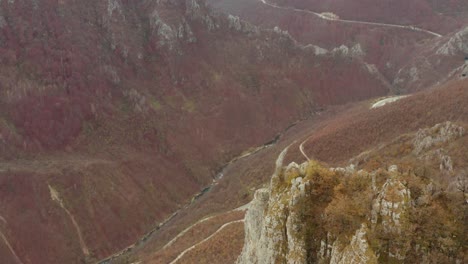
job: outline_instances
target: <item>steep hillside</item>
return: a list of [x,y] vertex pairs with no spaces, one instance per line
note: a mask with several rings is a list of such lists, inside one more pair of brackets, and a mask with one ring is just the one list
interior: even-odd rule
[[[404,174],[407,181],[434,185],[437,190],[446,190],[448,196],[459,197],[449,201],[451,210],[437,212],[438,217],[433,224],[454,225],[460,233],[460,221],[442,217],[453,213],[452,209],[462,210],[461,214],[466,216],[462,192],[457,191],[458,180],[463,178],[468,159],[464,150],[466,143],[466,123],[468,123],[468,84],[466,79],[449,83],[431,90],[421,92],[377,108],[370,108],[377,100],[368,101],[345,107],[333,113],[323,113],[322,118],[302,122],[285,133],[277,144],[228,167],[223,178],[216,187],[187,209],[183,211],[171,222],[146,243],[128,255],[127,259],[135,262],[155,259],[165,244],[184,229],[205,216],[235,208],[249,202],[256,189],[264,187],[263,183],[268,181],[275,167],[275,161],[280,152],[289,146],[288,153],[284,157],[285,165],[293,161],[301,165],[305,159],[304,154],[321,162],[321,168],[348,167],[348,171],[358,172],[361,168],[370,173],[380,170],[382,176],[376,184],[380,189],[386,180],[393,174]],[[348,235],[335,251],[340,253],[365,220],[365,215],[354,219],[353,213],[366,215],[370,212],[368,199],[364,197],[361,209],[353,204],[342,204],[333,212],[338,213],[342,211],[350,214],[341,216],[347,221],[351,218],[353,225],[343,224]],[[451,263],[463,253],[463,248],[452,248],[449,252],[442,248],[453,243],[449,240],[446,245],[433,241],[435,250],[429,254],[427,250],[407,257],[411,259],[418,259],[427,253],[437,259],[439,263]],[[246,232],[246,238],[251,234],[258,234],[250,243],[252,254],[261,254],[269,243],[260,240],[262,217],[257,214],[254,218],[260,221],[252,224],[259,233]],[[288,203],[292,193],[290,183],[280,186],[285,193],[281,201]],[[319,192],[313,199],[308,196],[306,203],[311,207],[323,198]],[[260,203],[268,208],[268,198],[261,201],[261,194],[257,194],[252,204]],[[344,201],[351,200],[348,196],[356,196],[359,201],[362,197],[358,195],[359,191],[354,190],[347,193]],[[298,176],[306,165],[302,165],[297,173],[295,165],[291,165],[292,175]],[[361,183],[367,186],[372,185],[372,178],[363,178]],[[239,249],[235,245],[222,249],[227,252],[235,252]],[[388,171],[391,165],[396,165],[399,169],[397,173]],[[328,228],[338,223],[325,224],[321,222],[319,228]],[[377,243],[382,251],[382,237],[372,241]],[[317,254],[318,247],[313,250],[306,249],[307,254]],[[294,208],[295,213],[308,212],[300,208]],[[467,243],[457,239],[457,247]],[[330,173],[348,173],[341,169]],[[430,205],[436,208],[440,205],[440,201]],[[300,220],[304,222],[317,220],[307,218]],[[331,256],[329,251],[325,257],[329,260]],[[261,213],[260,208],[251,214]],[[382,192],[375,193],[374,200]],[[425,223],[422,229],[430,228]],[[440,230],[443,238],[446,231]],[[343,255],[336,253],[335,259]],[[460,211],[456,211],[457,217],[460,217]],[[289,214],[277,213],[283,217]],[[421,171],[426,174],[421,177]],[[312,213],[307,215],[321,215]]]
[[398,73],[393,82],[394,86],[403,88],[407,91],[412,92],[426,88],[431,85],[443,83],[449,80],[461,78],[466,70],[468,51],[468,26],[465,27],[434,42],[430,42],[423,46],[407,63]]
[[296,120],[307,117],[326,106],[388,94],[389,85],[381,75],[369,68],[359,53],[348,52],[352,47],[318,55],[313,48],[302,46],[286,33],[279,30],[262,30],[231,16],[213,13],[202,1],[131,1],[109,0],[94,1],[14,0],[0,2],[0,195],[0,255],[5,263],[79,263],[96,261],[121,250],[138,240],[142,235],[156,229],[166,219],[210,183],[224,164],[247,149],[265,144]]

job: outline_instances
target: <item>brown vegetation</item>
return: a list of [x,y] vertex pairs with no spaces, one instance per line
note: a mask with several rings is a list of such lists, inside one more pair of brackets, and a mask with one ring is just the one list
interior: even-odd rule
[[[226,16],[213,14],[205,5],[194,6],[192,1],[164,1],[158,7],[154,1],[119,1],[121,7],[111,12],[106,4],[114,1],[66,1],[44,1],[37,6],[29,1],[1,1],[0,6],[2,25],[0,31],[0,160],[0,191],[2,215],[8,222],[2,228],[21,259],[30,259],[40,263],[72,263],[97,260],[130,245],[188,202],[192,195],[210,183],[220,166],[247,148],[268,142],[292,122],[316,112],[324,105],[345,103],[382,95],[388,91],[384,82],[369,72],[361,59],[328,55],[319,57],[298,47],[288,36],[270,31],[252,32],[244,22],[240,31],[232,27]],[[286,145],[312,131],[295,131],[270,150],[232,166],[230,174],[212,191],[174,219],[172,226],[165,226],[158,235],[155,244],[167,242],[182,229],[205,215],[237,206],[249,200],[254,189],[269,178],[274,157]],[[348,113],[339,126],[325,128],[310,140],[308,149],[327,162],[339,162],[397,133],[441,120],[442,115],[429,122],[415,122],[403,115],[411,114],[418,118],[431,116],[422,110],[413,110],[402,104],[404,111],[394,111],[395,117],[385,117],[384,110],[377,110],[371,115],[401,121],[400,130],[375,133],[384,125],[371,118],[378,128],[359,117],[365,111],[358,108]],[[87,258],[81,253],[73,227],[64,213],[50,198],[48,183],[56,188],[83,231],[84,240],[90,248],[92,256]],[[466,95],[453,88],[455,94],[440,105],[428,98],[430,110],[465,115]],[[193,42],[186,30],[180,39],[166,41],[159,31],[161,23],[167,23],[174,28],[189,27],[198,41]],[[316,128],[315,119],[301,127],[307,129]],[[206,20],[220,25],[211,29]],[[361,120],[359,124],[350,124],[350,119]],[[352,129],[352,137],[341,130]],[[365,140],[357,138],[358,134],[370,137]]]
[[[157,245],[168,241],[184,228],[190,225],[194,219],[230,208],[234,208],[250,201],[253,191],[269,180],[274,169],[274,161],[282,149],[294,141],[285,162],[305,160],[298,150],[298,143],[310,136],[310,140],[305,145],[307,154],[313,153],[313,157],[331,164],[347,164],[348,160],[363,152],[390,142],[394,142],[376,155],[367,155],[364,162],[359,162],[360,167],[370,171],[396,164],[406,172],[412,167],[414,171],[432,173],[439,168],[436,164],[421,166],[412,158],[402,160],[400,156],[410,154],[412,147],[406,140],[408,136],[399,136],[449,120],[456,121],[466,121],[468,101],[468,94],[465,81],[451,83],[434,90],[416,94],[406,99],[375,110],[369,109],[371,102],[365,102],[338,108],[299,124],[287,132],[276,145],[229,166],[224,177],[217,186],[189,208],[181,212],[170,225],[159,232],[152,243]],[[368,193],[364,192],[356,194],[356,198],[349,198],[350,190],[367,190],[368,185],[356,184],[351,177],[349,184],[344,180],[341,185],[348,185],[346,195],[337,188],[337,200],[328,209],[337,213],[336,218],[327,225],[335,230],[348,230],[344,233],[351,233],[356,230],[343,228],[340,223],[353,223],[352,227],[365,216],[368,204],[364,205],[369,198]],[[445,146],[450,152],[455,163],[465,167],[468,153],[460,146],[466,145],[467,137],[459,139],[458,144]],[[321,194],[321,198],[330,197],[333,193],[333,186],[330,191]],[[315,227],[325,233],[325,223],[321,222]],[[382,184],[385,179],[384,174],[376,179],[378,184]],[[421,193],[420,188],[412,188],[410,183],[411,193]],[[337,202],[341,200],[352,202],[345,205]],[[420,179],[412,177],[412,181],[417,185]],[[355,208],[351,214],[347,207]],[[308,214],[317,217],[318,213]],[[345,216],[339,209],[344,209]],[[315,249],[320,246],[315,244]]]
[[[323,128],[315,131],[304,146],[306,152],[316,159],[333,164],[342,163],[368,149],[375,147],[400,135],[447,121],[459,121],[468,122],[468,94],[467,89],[468,81],[454,81],[432,90],[415,94],[409,97],[383,107],[369,110],[369,104],[363,104],[350,110],[334,119],[327,121]],[[405,151],[405,146],[401,146],[401,152]]]
[[[100,259],[129,246],[191,200],[194,194],[210,184],[221,166],[246,149],[272,140],[283,129],[296,120],[307,117],[319,106],[360,100],[387,93],[388,89],[378,78],[368,72],[363,62],[339,56],[317,56],[298,47],[291,37],[276,32],[256,29],[242,21],[240,29],[225,15],[213,13],[203,2],[185,1],[40,1],[0,1],[0,191],[2,216],[8,221],[8,237],[18,250],[21,259],[33,259],[40,263],[73,263]],[[47,182],[57,188],[80,226],[92,256],[87,258],[80,252],[78,239],[69,220],[50,198]],[[244,196],[235,202],[248,201],[250,189],[238,189]],[[101,163],[82,163],[79,155],[91,160],[112,161]],[[42,238],[41,243],[31,242],[30,234]],[[244,184],[253,186],[262,180],[249,181],[244,179]],[[352,84],[342,78],[335,78],[336,73],[352,79]],[[22,182],[32,178],[33,186]],[[200,219],[202,215],[196,215],[191,219]]]

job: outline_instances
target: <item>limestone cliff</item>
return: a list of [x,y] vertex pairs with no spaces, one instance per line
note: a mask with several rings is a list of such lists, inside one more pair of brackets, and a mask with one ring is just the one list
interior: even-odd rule
[[[404,135],[389,144],[368,152],[351,161],[356,163],[344,168],[327,168],[314,160],[300,165],[293,163],[283,167],[282,161],[287,149],[278,158],[276,170],[268,187],[257,190],[245,218],[245,242],[243,250],[237,261],[238,264],[267,263],[405,263],[424,260],[428,263],[463,263],[465,256],[463,232],[467,228],[462,224],[466,207],[462,189],[447,190],[450,180],[447,175],[460,175],[466,165],[460,161],[457,150],[464,145],[463,126],[448,122],[408,135]],[[447,157],[457,160],[448,172],[438,156],[443,146]],[[394,162],[398,165],[372,167],[376,159]],[[389,156],[395,148],[402,149],[406,148],[396,161]]]
[[288,186],[281,184],[284,182],[282,170],[284,170],[288,173],[294,173],[297,175],[304,175],[306,163],[300,166],[292,162],[287,168],[283,169],[282,164],[287,148],[280,155],[276,164],[276,171],[271,180],[270,188],[260,189],[256,191],[254,199],[251,204],[245,221],[246,243],[237,263],[302,263],[306,260],[307,254],[305,247],[305,241],[303,232],[304,228],[301,218],[301,212],[298,204],[304,201],[307,197],[308,182],[304,181],[300,176],[292,178]]

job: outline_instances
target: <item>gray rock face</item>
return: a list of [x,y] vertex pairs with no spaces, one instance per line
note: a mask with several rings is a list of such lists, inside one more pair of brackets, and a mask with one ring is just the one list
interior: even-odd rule
[[365,55],[365,54],[360,44],[357,44],[350,48],[344,45],[339,46],[341,47],[334,48],[331,52],[332,54],[336,54],[347,57],[361,57]]
[[259,256],[258,252],[261,247],[261,240],[262,234],[261,234],[264,217],[268,206],[269,194],[269,189],[260,189],[255,192],[254,198],[250,205],[244,221],[245,225],[245,234],[246,244],[245,244],[241,255],[238,260],[238,263],[257,263],[260,256]]
[[[306,190],[309,186],[305,183],[301,177],[293,178],[290,186],[284,189],[280,187],[279,174],[274,174],[269,189],[260,189],[256,193],[245,218],[245,242],[243,250],[236,263],[243,264],[262,263],[266,264],[275,263],[284,263],[295,264],[306,263],[307,254],[304,236],[303,232],[304,228],[298,205],[306,196]],[[288,166],[287,173],[293,170],[298,171],[300,168],[297,164]],[[285,155],[280,155],[279,160],[281,159]]]
[[382,188],[382,190],[374,201],[373,205],[371,222],[375,226],[379,221],[385,231],[400,233],[401,219],[409,207],[409,203],[411,199],[410,191],[399,181],[393,178],[386,181]]
[[465,28],[458,32],[451,38],[439,48],[436,52],[436,54],[441,55],[455,55],[461,52],[466,53],[464,54],[468,53],[468,27],[465,27]]
[[444,143],[454,139],[456,139],[464,135],[464,128],[453,123],[448,121],[444,123],[438,124],[431,128],[423,129],[419,130],[416,135],[413,141],[414,149],[415,154],[419,154],[423,151],[428,149],[437,144]]

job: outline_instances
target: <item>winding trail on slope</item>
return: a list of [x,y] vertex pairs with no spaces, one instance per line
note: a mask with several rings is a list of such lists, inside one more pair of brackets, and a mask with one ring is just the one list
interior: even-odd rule
[[304,146],[303,145],[308,141],[309,137],[307,138],[302,142],[301,143],[299,146],[299,149],[301,153],[306,159],[308,161],[310,161],[310,159],[307,155],[304,150]]
[[[271,141],[265,144],[245,153],[239,155],[228,162],[223,166],[218,174],[213,180],[211,184],[200,192],[196,194],[192,197],[191,201],[181,208],[176,211],[157,226],[145,234],[136,241],[130,245],[123,249],[111,255],[96,262],[96,264],[106,264],[111,263],[111,261],[128,253],[134,249],[134,248],[147,240],[157,231],[167,224],[183,210],[187,209],[194,201],[202,196],[209,190],[218,184],[218,182],[223,176],[223,171],[230,165],[242,159],[244,159],[262,150],[270,147],[275,145],[285,132],[297,124],[292,124],[284,131],[280,133]],[[233,210],[232,211],[240,210],[247,205],[245,205],[240,207]],[[191,225],[192,227],[200,223],[203,219]],[[185,229],[190,230],[191,226]],[[173,240],[172,243],[178,238],[174,238]],[[179,233],[179,237],[183,235]],[[170,246],[166,244],[165,247]]]
[[[262,145],[252,150],[238,156],[226,163],[221,167],[220,171],[216,177],[215,177],[210,185],[197,194],[193,196],[191,201],[181,208],[177,210],[171,215],[158,225],[142,236],[136,241],[123,249],[95,262],[97,264],[109,264],[115,259],[124,255],[132,251],[135,247],[148,240],[154,233],[173,220],[181,211],[186,209],[197,199],[204,195],[206,191],[217,185],[219,180],[223,177],[223,172],[227,167],[240,160],[244,159],[276,144],[288,130],[296,126],[299,122],[294,122],[282,131],[276,135],[274,139],[269,142]],[[245,210],[243,208],[248,207],[248,204],[233,210]],[[297,141],[295,141],[288,146],[289,147]]]
[[222,226],[212,234],[208,237],[194,245],[186,249],[177,256],[170,264],[174,264],[178,261],[187,253],[194,249],[198,246],[208,241],[209,240],[224,229],[230,225],[244,222],[244,219],[240,219],[242,220],[238,220],[230,222],[227,223]]
[[274,8],[304,13],[310,14],[318,17],[324,20],[330,21],[334,21],[343,23],[356,24],[370,25],[372,26],[389,27],[409,30],[426,33],[436,37],[442,37],[442,35],[435,32],[417,27],[410,25],[405,26],[405,25],[388,24],[384,23],[372,22],[362,21],[350,20],[335,18],[331,16],[324,15],[323,13],[318,13],[308,10],[299,9],[291,7],[284,7],[269,3],[265,0],[257,0],[264,4]]
[[389,97],[382,99],[378,101],[373,104],[372,103],[371,109],[374,109],[379,108],[388,104],[394,103],[395,102],[401,99],[408,97],[410,95],[405,95],[401,96],[397,96]]
[[250,203],[248,203],[238,208],[228,211],[224,213],[219,214],[204,218],[198,221],[185,229],[176,236],[170,241],[164,245],[161,249],[162,250],[166,249],[167,248],[177,241],[178,239],[184,235],[189,231],[199,224],[220,216],[221,215],[223,215],[228,214],[233,212],[247,210]]
[[83,253],[85,256],[89,256],[90,253],[88,248],[83,238],[82,232],[75,218],[71,213],[66,207],[57,190],[56,190],[50,185],[48,185],[51,197],[52,200],[58,203],[60,207],[64,210],[69,217],[72,223],[76,230],[81,248]]
[[[244,222],[244,218],[240,220],[237,220],[226,223],[223,225],[212,234],[208,237],[194,245],[186,249],[179,254],[170,264],[174,264],[182,258],[186,254],[194,249],[198,246],[204,243],[210,239],[229,225],[237,223]],[[174,244],[177,240],[199,224],[219,216],[220,214],[212,216],[200,220],[191,225],[185,229],[176,236],[170,241],[164,245],[161,249],[163,250]],[[287,146],[281,151],[276,160],[275,165],[275,174],[279,174],[283,164],[284,159],[290,147],[298,141],[294,141]],[[239,207],[230,211],[221,214],[226,214],[237,211],[248,210],[249,203]],[[306,154],[302,152],[304,156]]]

